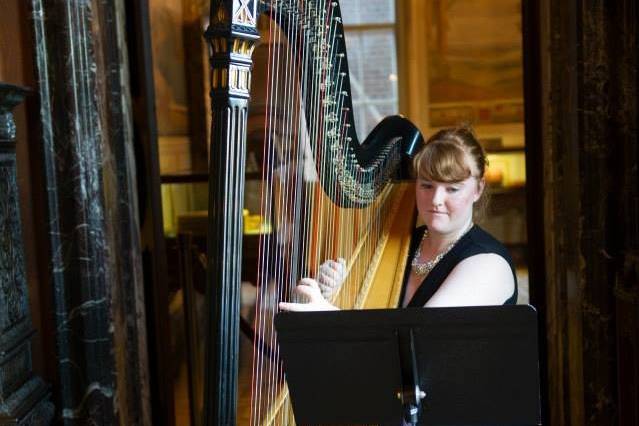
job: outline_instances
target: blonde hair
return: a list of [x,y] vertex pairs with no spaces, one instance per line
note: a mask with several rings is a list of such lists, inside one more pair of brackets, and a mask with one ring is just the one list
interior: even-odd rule
[[[453,128],[447,128],[440,130],[430,137],[423,147],[413,159],[413,166],[416,177],[431,181],[451,183],[462,181],[472,176],[476,178],[478,182],[482,180],[488,163],[485,152],[470,126],[461,126]],[[476,220],[482,219],[487,208],[489,198],[485,187],[482,195],[475,204],[474,215]]]

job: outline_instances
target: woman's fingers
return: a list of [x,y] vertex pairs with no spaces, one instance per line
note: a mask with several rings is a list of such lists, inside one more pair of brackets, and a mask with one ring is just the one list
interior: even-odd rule
[[320,310],[315,304],[309,303],[300,303],[280,302],[279,305],[280,310],[286,311],[297,312],[302,312],[315,311]]
[[307,297],[310,303],[318,301],[324,301],[322,296],[320,287],[315,279],[308,278],[302,278],[298,284],[295,289],[295,292],[303,296]]
[[346,271],[346,267],[345,260],[340,258],[337,261],[329,260],[325,262],[320,266],[319,271],[320,275],[323,274],[328,277],[339,282],[343,281]]
[[337,290],[342,284],[345,278],[346,272],[346,262],[343,258],[339,258],[336,260],[327,260],[319,267],[318,279],[319,285],[323,296],[328,299],[331,299]]
[[287,311],[305,312],[310,311],[319,311],[336,310],[337,308],[322,297],[320,290],[315,280],[309,279],[310,281],[303,283],[302,282],[296,287],[295,291],[299,294],[307,297],[309,301],[308,303],[302,303],[280,302],[278,307],[282,310]]
[[325,271],[328,273],[334,273],[340,275],[344,274],[346,267],[346,262],[344,258],[339,258],[336,260],[328,260],[323,263],[320,267],[320,271]]
[[299,285],[295,288],[295,292],[302,296],[304,296],[308,297],[309,301],[312,302],[318,297],[316,296],[320,296],[320,291],[318,288],[314,288],[304,285]]
[[334,267],[327,265],[322,265],[320,268],[320,275],[324,275],[330,278],[335,279],[339,279],[341,275],[340,271]]
[[305,286],[316,289],[320,289],[319,288],[318,282],[314,279],[306,277],[307,278],[303,278],[299,281],[298,286]]
[[305,311],[334,310],[338,308],[328,302],[332,297],[335,292],[341,285],[344,279],[346,270],[346,262],[342,257],[336,260],[328,260],[320,266],[317,280],[307,277],[301,279],[295,289],[297,294],[307,299],[308,303],[299,303],[283,302],[279,303],[280,309],[286,311]]
[[320,276],[318,278],[318,282],[320,287],[322,287],[322,285],[326,285],[330,287],[335,287],[338,283],[338,282],[335,277],[327,275],[326,273],[322,272],[320,272]]

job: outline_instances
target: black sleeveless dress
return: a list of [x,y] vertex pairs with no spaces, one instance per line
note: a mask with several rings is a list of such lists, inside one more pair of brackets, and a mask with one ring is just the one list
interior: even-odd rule
[[[517,281],[512,259],[506,247],[488,233],[475,224],[436,265],[421,283],[406,307],[423,307],[439,288],[457,264],[469,257],[479,254],[494,253],[504,258],[508,263],[512,271],[515,285],[513,294],[503,304],[515,304],[518,298]],[[425,225],[414,230],[410,244],[409,257],[404,275],[404,279],[399,303],[401,308],[410,272],[412,259],[425,231]]]

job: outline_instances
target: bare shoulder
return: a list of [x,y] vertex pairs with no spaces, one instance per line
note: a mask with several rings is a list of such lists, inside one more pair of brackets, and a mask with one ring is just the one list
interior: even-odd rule
[[452,272],[459,271],[479,272],[488,270],[506,273],[510,276],[512,276],[512,271],[508,262],[505,258],[498,254],[494,253],[483,253],[471,256],[463,260],[456,265]]
[[498,291],[501,287],[505,291],[510,289],[511,293],[514,286],[514,280],[511,268],[507,260],[503,257],[494,253],[485,253],[471,256],[461,261],[450,273],[449,277],[456,280],[460,279],[464,282],[471,281],[479,286],[484,285],[489,285]]
[[492,305],[501,304],[513,294],[515,283],[512,271],[507,260],[498,254],[488,253],[474,255],[465,259],[455,266],[438,290],[426,306],[457,306],[480,305]]

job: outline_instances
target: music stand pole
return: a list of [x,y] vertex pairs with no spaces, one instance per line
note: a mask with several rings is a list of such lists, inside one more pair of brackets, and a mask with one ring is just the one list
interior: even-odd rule
[[402,392],[397,395],[402,403],[403,416],[406,423],[412,426],[417,425],[421,409],[421,402],[427,394],[419,388],[419,377],[417,361],[415,350],[415,345],[413,329],[412,329],[398,331],[398,348],[400,356],[400,367],[402,374]]

